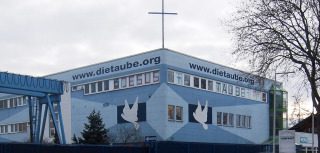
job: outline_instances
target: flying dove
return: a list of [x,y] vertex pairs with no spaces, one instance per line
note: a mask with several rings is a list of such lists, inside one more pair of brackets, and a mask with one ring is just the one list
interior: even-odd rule
[[208,104],[207,100],[204,108],[203,111],[201,107],[199,100],[198,102],[198,105],[195,111],[194,113],[193,111],[193,115],[196,121],[202,124],[203,128],[206,130],[208,129],[208,125],[204,123],[207,122],[207,116],[208,108]]
[[139,124],[137,123],[138,119],[137,113],[138,111],[138,97],[137,97],[135,102],[131,108],[130,108],[128,103],[126,99],[125,101],[125,105],[123,109],[123,113],[121,115],[123,119],[131,123],[133,123],[134,126],[136,130],[139,128]]

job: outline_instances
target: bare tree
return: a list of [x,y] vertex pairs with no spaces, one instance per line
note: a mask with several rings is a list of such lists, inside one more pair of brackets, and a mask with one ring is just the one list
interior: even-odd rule
[[109,136],[111,140],[109,140],[113,143],[131,143],[144,141],[142,137],[139,128],[137,131],[130,123],[129,125],[125,124],[120,124],[122,125],[118,125],[111,131]]
[[293,108],[291,114],[291,116],[289,120],[290,121],[290,125],[294,125],[300,122],[301,120],[301,119],[305,118],[311,114],[311,111],[307,110],[305,107],[305,101],[303,99],[302,94],[297,94],[293,96],[294,101],[293,104]]
[[[294,71],[303,75],[304,77],[298,83],[306,84],[311,93],[312,103],[318,114],[320,113],[320,97],[319,93],[320,77],[320,57],[319,53],[320,33],[320,27],[319,23],[320,19],[320,0],[248,0],[238,11],[235,18],[231,21],[232,31],[236,36],[237,49],[233,52],[237,56],[250,61],[255,73],[262,75],[271,74],[277,71]],[[319,128],[320,123],[316,123]]]

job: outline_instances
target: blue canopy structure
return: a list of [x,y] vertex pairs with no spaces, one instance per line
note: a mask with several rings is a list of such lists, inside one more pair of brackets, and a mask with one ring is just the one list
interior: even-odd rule
[[[32,143],[42,143],[43,137],[48,110],[49,108],[49,113],[53,120],[54,127],[57,135],[61,144],[65,144],[66,143],[63,123],[60,102],[61,104],[61,96],[64,92],[64,82],[56,80],[48,79],[41,77],[35,77],[4,72],[0,72],[0,93],[3,93],[19,95],[23,95],[28,97],[29,112],[30,128],[30,139]],[[57,106],[58,116],[56,116],[54,110],[53,106],[54,102]],[[44,112],[42,109],[44,106]],[[57,119],[59,119],[59,125]]]

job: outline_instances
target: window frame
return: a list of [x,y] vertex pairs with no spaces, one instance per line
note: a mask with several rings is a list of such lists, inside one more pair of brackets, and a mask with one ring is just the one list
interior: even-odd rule
[[130,75],[129,78],[129,87],[134,87],[135,85],[135,75]]
[[207,88],[207,80],[203,78],[201,78],[200,81],[200,88],[206,90]]
[[175,79],[174,75],[174,71],[170,70],[168,70],[167,73],[167,79],[168,83],[174,83],[174,77]]
[[136,77],[136,85],[138,86],[143,85],[143,74],[137,74]]
[[160,82],[160,71],[158,70],[154,71],[152,71],[153,77],[153,82],[156,83]]
[[[167,105],[167,109],[168,121],[175,121],[175,105]],[[172,108],[172,111],[170,111],[170,108]]]
[[182,75],[184,76],[183,81],[184,79],[184,86],[186,86],[190,87],[191,85],[191,75],[187,74]]
[[[183,107],[181,106],[175,106],[175,120],[178,121],[183,121]],[[180,119],[178,119],[178,117],[180,114]]]
[[217,120],[216,121],[217,125],[223,125],[222,122],[222,112],[217,112]]
[[145,79],[145,84],[150,84],[151,82],[151,72],[146,72],[144,73]]
[[[193,76],[193,87],[196,88],[200,88],[200,78],[199,77]],[[197,80],[197,81],[196,82],[196,80]]]
[[127,88],[127,77],[121,77],[121,86],[122,90],[123,88]]

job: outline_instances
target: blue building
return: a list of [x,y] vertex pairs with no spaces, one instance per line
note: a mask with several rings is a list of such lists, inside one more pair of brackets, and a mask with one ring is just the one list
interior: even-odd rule
[[[70,70],[46,76],[46,77],[70,82],[70,90],[66,90],[62,98],[62,110],[67,140],[70,144],[73,134],[79,136],[87,120],[87,116],[94,110],[100,111],[107,129],[109,127],[111,134],[118,127],[124,125],[138,130],[141,136],[156,136],[157,140],[168,141],[221,143],[230,143],[245,144],[249,143],[260,144],[269,139],[272,115],[269,108],[270,90],[274,81],[259,77],[242,71],[197,58],[167,49],[158,49],[152,51]],[[0,141],[26,141],[28,137],[28,107],[24,97],[1,94],[0,99]],[[50,117],[48,117],[45,137],[52,138],[55,132]]]

